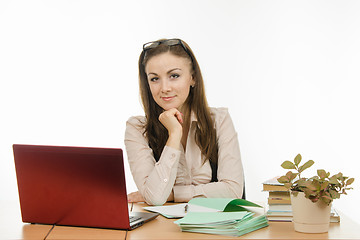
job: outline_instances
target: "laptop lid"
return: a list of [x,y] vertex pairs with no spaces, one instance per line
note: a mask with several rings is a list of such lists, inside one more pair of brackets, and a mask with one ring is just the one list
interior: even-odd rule
[[[146,220],[140,219],[134,222],[135,226],[130,226],[129,217],[122,149],[110,148],[97,148],[75,147],[56,146],[22,145],[14,144],[13,148],[22,218],[23,222],[61,225],[95,227],[119,229],[131,229],[142,224]],[[157,216],[146,216],[151,219]]]

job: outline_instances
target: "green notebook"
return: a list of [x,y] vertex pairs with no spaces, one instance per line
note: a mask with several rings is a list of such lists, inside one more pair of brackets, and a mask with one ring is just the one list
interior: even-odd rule
[[244,211],[248,211],[245,207],[258,207],[262,208],[263,207],[259,205],[249,201],[243,199],[223,198],[194,198],[189,201],[189,204],[192,204],[210,208],[225,212]]
[[191,232],[212,234],[225,235],[236,236],[240,236],[245,234],[259,229],[268,226],[268,222],[266,216],[264,215],[253,217],[253,213],[245,212],[226,212],[204,213],[198,213],[194,212],[188,214],[183,218],[174,222],[179,225],[182,231]]
[[249,211],[244,207],[252,207],[263,208],[259,205],[242,199],[216,198],[196,198],[189,201],[189,204],[197,205],[219,210],[216,212],[189,212],[182,218],[174,222],[179,225],[182,231],[201,233],[235,236],[240,236],[259,229],[268,226],[268,222],[266,216],[262,213],[257,213]]
[[[222,211],[222,212],[245,211],[249,211],[244,207],[249,207],[263,208],[256,204],[246,200],[241,199],[221,198],[194,198],[187,203],[183,203],[170,205],[160,206],[151,206],[143,207],[143,209],[150,211],[159,213],[167,218],[179,218],[184,217],[187,213],[194,212],[217,212]],[[187,206],[187,211],[185,211],[185,206]]]

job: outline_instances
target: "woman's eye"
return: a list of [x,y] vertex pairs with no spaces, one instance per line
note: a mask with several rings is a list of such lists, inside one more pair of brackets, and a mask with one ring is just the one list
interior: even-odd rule
[[175,79],[179,77],[181,75],[177,74],[172,74],[170,77],[173,79]]
[[151,80],[149,81],[154,82],[158,80],[158,77],[154,77],[149,79]]

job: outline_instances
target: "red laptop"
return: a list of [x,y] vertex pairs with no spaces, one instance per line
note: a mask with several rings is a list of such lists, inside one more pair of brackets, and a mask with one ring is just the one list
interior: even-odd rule
[[52,146],[18,145],[16,143],[13,147],[19,194],[22,217],[23,222],[58,225],[80,226],[131,230],[156,217],[157,214],[145,212],[129,214],[126,189],[122,150],[113,148],[95,148]]

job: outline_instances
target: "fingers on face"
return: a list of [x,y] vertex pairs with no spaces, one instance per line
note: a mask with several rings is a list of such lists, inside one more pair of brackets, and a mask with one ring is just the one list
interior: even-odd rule
[[179,122],[182,123],[183,123],[183,114],[179,111],[177,111],[176,115]]
[[164,113],[160,114],[159,119],[160,121],[165,118],[174,116],[175,118],[176,116],[177,120],[181,123],[183,123],[183,115],[180,111],[175,108],[162,112]]

